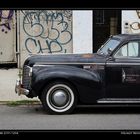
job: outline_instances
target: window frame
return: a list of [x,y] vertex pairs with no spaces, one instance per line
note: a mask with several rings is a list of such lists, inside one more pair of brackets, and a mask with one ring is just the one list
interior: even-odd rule
[[[124,59],[128,58],[135,59],[140,59],[140,40],[133,40],[126,42],[123,44],[122,43],[120,47],[118,47],[118,49],[113,53],[113,57],[119,59],[120,58],[121,59],[125,58]],[[128,56],[128,50],[127,52],[127,56],[119,56],[117,57],[115,56],[120,49],[124,46],[127,45],[127,50],[128,48],[128,44],[132,42],[137,42],[138,44],[138,56],[137,57],[133,56]]]

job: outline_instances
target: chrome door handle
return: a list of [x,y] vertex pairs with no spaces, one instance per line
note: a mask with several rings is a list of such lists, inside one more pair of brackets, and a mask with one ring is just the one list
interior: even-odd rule
[[126,77],[125,71],[122,69],[122,81],[123,83]]

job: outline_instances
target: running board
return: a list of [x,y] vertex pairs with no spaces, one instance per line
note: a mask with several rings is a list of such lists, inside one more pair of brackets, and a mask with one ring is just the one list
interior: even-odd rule
[[113,98],[104,98],[99,100],[98,99],[97,103],[140,103],[140,98],[136,99],[138,98],[125,99],[127,98],[124,99],[120,98],[119,99]]

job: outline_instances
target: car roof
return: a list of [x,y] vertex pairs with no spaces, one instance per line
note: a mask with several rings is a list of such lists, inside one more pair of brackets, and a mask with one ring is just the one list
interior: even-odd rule
[[138,34],[123,34],[113,35],[112,38],[114,38],[124,41],[122,40],[127,40],[140,39],[140,33]]

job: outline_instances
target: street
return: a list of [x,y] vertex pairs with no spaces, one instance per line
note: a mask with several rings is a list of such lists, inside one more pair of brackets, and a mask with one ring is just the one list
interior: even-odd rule
[[39,104],[40,105],[24,105],[16,106],[0,105],[0,130],[139,130],[140,128],[140,110],[138,107],[137,109],[133,108],[109,108],[81,107],[77,107],[74,112],[73,114],[67,115],[50,115],[45,112],[42,108],[43,107]]

